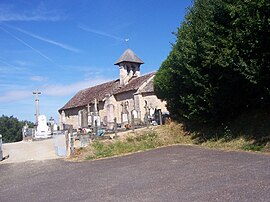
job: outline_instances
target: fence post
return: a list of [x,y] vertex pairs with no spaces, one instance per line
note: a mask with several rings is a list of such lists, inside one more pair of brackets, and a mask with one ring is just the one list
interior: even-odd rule
[[70,156],[73,156],[74,152],[74,140],[73,129],[73,125],[70,125],[69,130],[69,132],[67,136],[67,152],[68,150],[67,154],[68,158]]
[[4,160],[3,159],[3,155],[2,146],[2,135],[0,133],[0,161]]
[[114,121],[114,127],[115,137],[117,137],[117,120],[115,116]]
[[132,112],[131,114],[131,122],[132,132],[134,132],[135,127],[134,124],[135,126],[134,121],[134,116]]
[[70,140],[71,154],[72,156],[74,153],[74,137],[73,130],[73,126],[71,126],[70,133]]
[[95,133],[96,138],[98,135],[98,130],[97,121],[96,119],[94,123]]
[[148,130],[149,127],[149,118],[147,113],[146,118],[146,124]]
[[162,123],[162,114],[160,109],[159,112],[159,117],[160,125],[164,125]]

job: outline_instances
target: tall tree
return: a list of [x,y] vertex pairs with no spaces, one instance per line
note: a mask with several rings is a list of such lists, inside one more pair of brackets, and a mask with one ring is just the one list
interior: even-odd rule
[[155,91],[160,98],[166,100],[173,118],[177,118],[182,117],[190,120],[202,122],[215,121],[234,116],[242,111],[252,107],[269,106],[270,96],[270,33],[269,29],[270,23],[270,4],[269,0],[195,0],[193,5],[186,14],[184,21],[178,29],[176,42],[173,46],[170,54],[167,59],[163,62],[155,78]]

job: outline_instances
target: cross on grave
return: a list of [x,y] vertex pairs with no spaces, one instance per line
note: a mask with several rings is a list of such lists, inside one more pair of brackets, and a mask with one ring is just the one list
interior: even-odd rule
[[146,113],[147,117],[149,115],[149,111],[150,107],[149,109],[148,104],[146,100],[145,101],[145,106],[144,106]]
[[97,100],[95,97],[94,104],[94,115],[97,116],[98,116],[98,105]]
[[90,113],[90,109],[91,107],[89,103],[87,105],[87,110],[88,116]]
[[127,100],[126,102],[122,102],[121,104],[122,108],[122,112],[123,114],[127,114],[128,112],[127,107],[128,109],[129,103]]
[[121,104],[122,108],[122,124],[124,124],[128,122],[129,121],[128,116],[128,109],[127,109],[129,104],[127,100],[126,102],[122,102]]
[[145,104],[144,109],[145,107],[145,119],[144,117],[145,121],[146,125],[147,123],[147,128],[149,124],[150,114],[149,110],[150,108],[148,106],[148,104],[146,100],[145,99]]

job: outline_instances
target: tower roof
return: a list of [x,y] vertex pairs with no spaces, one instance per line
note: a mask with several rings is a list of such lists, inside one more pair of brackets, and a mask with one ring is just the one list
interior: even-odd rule
[[121,63],[122,62],[131,62],[140,64],[144,64],[144,63],[132,50],[128,48],[115,63],[115,65],[117,65]]

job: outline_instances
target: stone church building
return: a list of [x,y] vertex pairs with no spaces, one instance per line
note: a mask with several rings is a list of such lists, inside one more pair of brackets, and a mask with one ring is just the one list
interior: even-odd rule
[[58,110],[59,114],[59,124],[62,129],[64,124],[73,125],[73,128],[80,128],[89,126],[95,123],[108,129],[112,129],[115,121],[123,126],[131,121],[132,116],[137,123],[145,121],[147,116],[150,117],[157,111],[166,112],[166,103],[158,99],[154,93],[153,80],[155,73],[151,73],[144,75],[140,75],[140,66],[145,63],[130,49],[127,49],[119,59],[114,64],[119,66],[120,74],[120,79],[115,80],[91,87],[80,91],[65,104],[62,108]]

